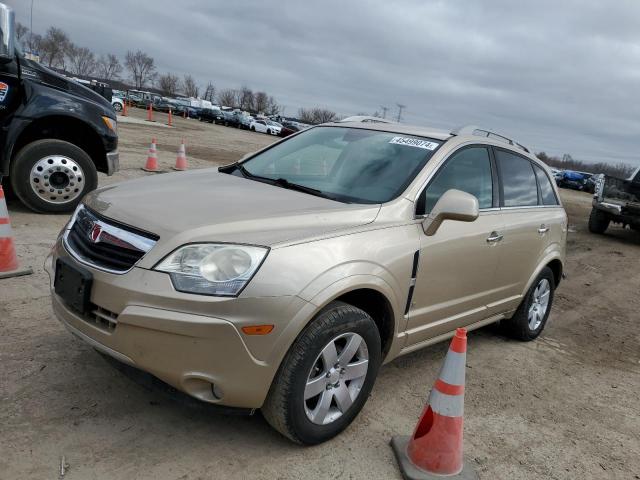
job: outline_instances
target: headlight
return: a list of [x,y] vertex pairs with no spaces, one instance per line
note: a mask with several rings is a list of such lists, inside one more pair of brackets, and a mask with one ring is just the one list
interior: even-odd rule
[[209,295],[228,296],[236,296],[249,281],[257,270],[268,253],[268,249],[263,247],[221,244],[193,244],[184,246],[170,254],[156,266],[155,270],[169,273],[175,290],[183,292]]

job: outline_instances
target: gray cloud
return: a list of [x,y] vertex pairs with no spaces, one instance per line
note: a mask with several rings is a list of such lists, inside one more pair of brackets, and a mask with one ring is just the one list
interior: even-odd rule
[[[517,2],[506,0],[486,2],[405,1],[351,2],[332,0],[321,2],[266,2],[257,0],[232,2],[154,0],[145,2],[81,0],[34,0],[34,30],[42,32],[52,24],[67,30],[73,41],[101,53],[113,52],[121,56],[129,49],[143,49],[155,58],[160,72],[191,73],[203,84],[210,80],[219,88],[247,85],[256,90],[263,89],[274,95],[291,116],[301,106],[323,105],[343,114],[378,111],[381,104],[391,107],[390,115],[395,115],[395,103],[407,104],[402,121],[446,128],[471,122],[509,134],[537,150],[555,154],[570,153],[579,160],[640,163],[636,148],[640,124],[640,103],[636,98],[640,76],[640,1],[601,2],[596,0]],[[19,20],[28,25],[30,1],[11,1]]]

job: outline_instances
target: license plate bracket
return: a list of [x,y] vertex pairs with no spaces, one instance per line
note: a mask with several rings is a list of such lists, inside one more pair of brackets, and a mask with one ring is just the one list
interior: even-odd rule
[[54,290],[57,295],[61,297],[68,306],[77,312],[83,314],[88,312],[90,305],[90,298],[92,283],[92,274],[88,271],[73,264],[59,257],[56,261],[54,284]]

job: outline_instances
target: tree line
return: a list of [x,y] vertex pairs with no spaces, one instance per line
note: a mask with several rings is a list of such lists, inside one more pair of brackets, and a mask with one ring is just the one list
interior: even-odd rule
[[117,55],[111,53],[98,56],[88,48],[75,45],[64,30],[51,26],[44,35],[32,32],[23,24],[17,21],[16,30],[17,41],[29,52],[38,52],[40,63],[50,68],[58,69],[79,77],[94,77],[105,82],[114,81],[131,82],[131,86],[137,89],[152,88],[167,97],[172,97],[181,94],[187,97],[200,98],[226,106],[254,112],[261,112],[271,115],[282,114],[282,109],[274,97],[263,91],[254,91],[246,85],[236,89],[228,88],[218,91],[211,80],[202,90],[191,74],[185,74],[181,77],[173,72],[158,73],[155,63],[155,59],[142,50],[128,50],[122,62]]
[[570,170],[594,173],[599,173],[620,178],[627,178],[635,171],[635,167],[622,162],[615,164],[611,164],[602,162],[594,163],[588,163],[574,159],[571,155],[566,154],[561,157],[553,156],[549,155],[544,152],[540,152],[535,155],[550,167],[562,170]]

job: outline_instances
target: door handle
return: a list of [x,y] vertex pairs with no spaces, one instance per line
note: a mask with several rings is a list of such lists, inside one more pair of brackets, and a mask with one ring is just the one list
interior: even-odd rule
[[549,227],[547,225],[543,224],[538,228],[538,233],[543,234],[549,231]]
[[498,233],[498,232],[493,231],[490,235],[486,240],[489,243],[495,243],[500,241],[503,239],[503,235]]

